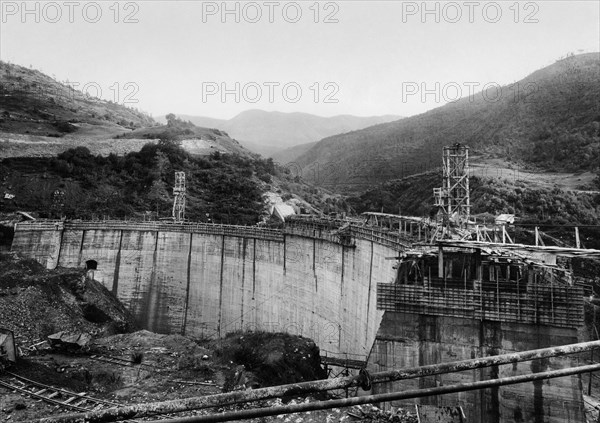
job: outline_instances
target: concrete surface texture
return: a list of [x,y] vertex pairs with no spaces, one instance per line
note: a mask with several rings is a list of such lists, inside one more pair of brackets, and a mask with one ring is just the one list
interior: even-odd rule
[[93,263],[91,272],[131,310],[144,328],[161,333],[179,333],[203,337],[221,336],[240,329],[283,331],[312,338],[322,350],[331,355],[366,361],[383,312],[376,310],[376,283],[394,281],[393,261],[385,259],[397,253],[392,248],[364,240],[357,240],[354,248],[316,237],[288,235],[280,239],[264,239],[239,232],[237,236],[211,234],[188,231],[147,230],[143,224],[120,229],[106,228],[100,222],[96,225],[84,224],[44,224],[18,225],[12,248],[35,258],[47,266],[84,267]]
[[[504,323],[452,317],[430,316],[399,312],[385,312],[368,362],[368,369],[373,372],[469,359],[574,343],[578,342],[576,329],[517,323]],[[532,422],[539,423],[582,423],[586,421],[581,386],[581,380],[578,375],[475,391],[462,392],[392,403],[384,406],[412,405],[416,402],[427,405],[448,406],[461,406],[469,422],[504,423]],[[570,367],[576,364],[577,357],[565,356],[426,377],[376,385],[373,392],[378,393],[450,385]]]

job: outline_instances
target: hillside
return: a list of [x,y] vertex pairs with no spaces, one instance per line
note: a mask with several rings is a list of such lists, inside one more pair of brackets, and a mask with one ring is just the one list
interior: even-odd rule
[[86,95],[38,71],[0,61],[0,94],[3,100],[0,106],[0,157],[51,157],[72,148],[87,147],[91,153],[106,156],[112,153],[122,155],[139,150],[151,140],[165,139],[178,140],[184,149],[193,154],[208,155],[215,151],[229,153],[250,154],[240,144],[221,131],[198,127],[179,120],[177,125],[159,125],[150,117],[134,109]]
[[[0,61],[0,95],[2,99],[0,106],[0,133],[27,134],[59,138],[71,136],[102,137],[108,134],[116,134],[131,129],[149,126],[155,123],[151,117],[132,108],[84,94],[80,91],[58,81],[39,71]],[[90,89],[90,94],[95,91]]]
[[[193,221],[254,225],[269,218],[269,201],[287,201],[311,211],[320,210],[326,212],[347,211],[347,206],[340,197],[302,183],[286,169],[276,166],[271,159],[264,159],[246,154],[223,154],[217,150],[208,155],[189,154],[175,141],[163,140],[157,143],[149,143],[138,152],[131,152],[123,156],[112,154],[107,157],[92,154],[85,146],[70,149],[54,157],[20,157],[0,159],[0,210],[5,213],[24,210],[42,217],[66,217],[72,219],[153,219],[170,218],[173,199],[174,171],[186,172],[187,201],[186,218]],[[53,196],[55,189],[64,192],[60,207],[54,207]]]
[[535,169],[551,169],[555,171],[595,171],[600,165],[600,54],[593,53],[569,57],[533,73],[517,83],[502,87],[499,96],[493,88],[487,92],[475,94],[417,116],[323,139],[296,160],[302,169],[303,179],[340,191],[356,191],[382,182],[421,172],[440,166],[442,146],[460,143],[470,145],[472,155],[482,162],[490,158],[501,158]]
[[299,157],[308,151],[318,143],[316,141],[311,143],[301,144],[281,150],[279,150],[271,155],[274,161],[283,164],[288,164],[295,161]]
[[132,151],[138,151],[148,140],[130,140],[115,143],[112,137],[137,129],[157,125],[151,117],[135,109],[87,95],[36,70],[0,61],[0,141],[0,158],[9,157],[49,157],[79,146],[86,146],[96,154],[107,155],[111,153],[122,154]]
[[176,141],[183,149],[192,154],[199,155],[208,155],[217,151],[223,153],[235,153],[245,155],[251,155],[250,151],[241,146],[239,142],[231,138],[224,132],[217,129],[210,129],[197,126],[190,122],[179,118],[172,114],[170,114],[166,125],[155,126],[137,129],[133,131],[116,136],[115,138],[122,139],[144,139]]
[[62,210],[54,212],[70,218],[144,218],[144,214],[153,219],[170,216],[172,204],[171,188],[174,184],[174,171],[185,171],[187,175],[187,217],[193,220],[245,224],[256,224],[263,213],[262,194],[264,190],[262,179],[270,181],[273,168],[267,162],[244,157],[214,153],[210,156],[192,156],[172,142],[162,142],[158,144],[148,144],[139,152],[130,153],[123,157],[112,155],[106,157],[94,156],[84,146],[69,150],[53,158],[12,158],[3,160],[0,176],[4,190],[13,194],[14,198],[0,200],[3,211],[25,210],[38,213],[41,217],[53,217],[52,202],[52,192],[57,189],[65,192]]
[[150,117],[134,109],[86,95],[36,70],[0,61],[0,153],[0,158],[15,157],[52,157],[72,148],[85,147],[93,154],[107,156],[111,153],[121,155],[138,151],[146,144],[161,139],[177,140],[185,150],[193,154],[208,155],[216,151],[226,153],[251,154],[238,143],[217,129],[202,128],[173,117],[177,124],[160,125]]
[[[3,214],[26,210],[42,217],[157,219],[171,216],[174,171],[185,171],[188,179],[187,219],[236,224],[255,224],[266,219],[271,204],[287,201],[311,212],[346,210],[346,206],[340,196],[310,186],[295,178],[291,172],[257,156],[246,149],[223,131],[196,126],[171,114],[166,124],[162,126],[140,112],[112,103],[88,97],[37,71],[3,62],[0,71],[3,100],[0,109],[0,209]],[[52,209],[52,193],[57,189],[65,192],[61,210]]]
[[[360,117],[348,115],[342,115],[330,117],[322,117],[304,113],[294,113],[268,112],[260,110],[248,110],[237,115],[231,119],[225,120],[194,116],[180,115],[182,119],[190,121],[199,126],[224,130],[231,136],[253,151],[265,155],[270,155],[279,150],[319,140],[332,135],[344,133],[381,123],[397,120],[399,116],[390,115],[367,117]],[[166,118],[160,117],[158,121],[162,121]]]

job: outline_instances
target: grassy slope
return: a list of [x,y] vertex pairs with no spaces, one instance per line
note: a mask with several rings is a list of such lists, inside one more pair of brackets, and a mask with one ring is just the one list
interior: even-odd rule
[[110,102],[87,96],[38,71],[0,61],[0,96],[2,100],[0,107],[0,157],[50,157],[75,147],[84,146],[94,153],[108,156],[111,152],[122,155],[138,150],[151,139],[175,139],[184,140],[183,146],[192,153],[207,155],[215,151],[249,154],[237,142],[221,131],[193,126],[187,127],[177,133],[165,125],[160,126],[150,117],[134,109]]
[[0,109],[0,132],[19,134],[27,134],[56,137],[63,137],[69,134],[80,136],[101,137],[126,131],[130,129],[152,125],[154,122],[152,118],[134,109],[88,96],[38,71],[0,61],[0,95],[3,99]]
[[184,149],[193,154],[207,155],[217,151],[225,153],[235,153],[248,156],[253,155],[241,145],[239,142],[229,137],[227,133],[216,129],[211,129],[197,126],[190,122],[186,122],[176,117],[175,116],[169,124],[151,127],[140,128],[133,131],[116,136],[116,138],[125,140],[136,139],[158,139],[176,141],[180,143]]

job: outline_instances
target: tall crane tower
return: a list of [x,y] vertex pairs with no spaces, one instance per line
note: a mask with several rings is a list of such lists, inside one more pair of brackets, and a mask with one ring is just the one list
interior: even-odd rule
[[435,206],[439,207],[443,225],[447,226],[451,224],[460,228],[465,228],[469,220],[470,214],[469,175],[469,147],[460,144],[456,144],[452,146],[447,146],[443,148],[443,187],[434,189]]
[[185,218],[186,193],[185,178],[185,172],[175,172],[175,184],[173,189],[174,199],[172,214],[172,216],[175,222],[183,222]]

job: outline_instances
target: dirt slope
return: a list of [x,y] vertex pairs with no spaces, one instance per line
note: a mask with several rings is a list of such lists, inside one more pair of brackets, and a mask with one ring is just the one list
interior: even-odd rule
[[86,279],[84,270],[68,269],[47,270],[35,261],[21,258],[13,253],[0,254],[0,325],[14,332],[16,343],[24,351],[32,344],[44,340],[46,336],[61,331],[87,332],[97,334],[128,330],[133,327],[133,319],[119,301],[98,282]]

